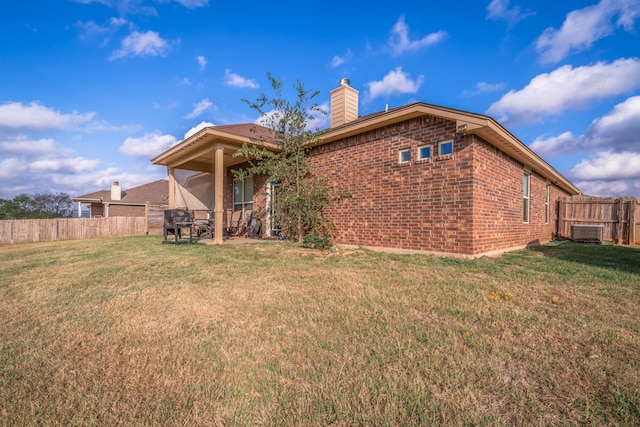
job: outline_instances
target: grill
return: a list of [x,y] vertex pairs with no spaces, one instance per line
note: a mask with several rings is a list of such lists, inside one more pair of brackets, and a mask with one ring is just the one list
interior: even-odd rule
[[[164,210],[164,221],[163,228],[164,238],[163,243],[191,243],[194,241],[193,234],[194,223],[188,210],[182,209],[170,209],[168,210]],[[183,231],[189,229],[189,238],[183,238]],[[173,235],[173,240],[168,240],[168,235]]]

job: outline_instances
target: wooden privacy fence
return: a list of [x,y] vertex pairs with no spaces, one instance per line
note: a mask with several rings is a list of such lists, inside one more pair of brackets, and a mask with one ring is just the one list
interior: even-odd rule
[[609,241],[617,244],[640,245],[640,199],[628,197],[618,198],[611,198],[579,196],[577,197],[560,199],[558,203],[558,211],[557,232],[559,236],[566,238],[571,237],[571,225],[599,225],[603,227],[603,241]]
[[108,218],[67,218],[45,219],[9,220],[0,220],[0,244],[15,243],[23,243],[48,241],[86,239],[91,238],[142,235],[148,234],[147,218],[142,217],[110,217]]

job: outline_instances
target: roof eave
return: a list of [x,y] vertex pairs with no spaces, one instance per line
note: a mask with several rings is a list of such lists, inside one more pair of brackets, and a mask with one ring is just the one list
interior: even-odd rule
[[528,167],[534,169],[550,181],[571,194],[581,194],[581,191],[539,156],[491,117],[487,116],[430,104],[420,103],[414,103],[374,116],[367,120],[358,121],[329,130],[319,136],[321,141],[314,145],[319,145],[348,137],[401,121],[425,115],[430,115],[444,118],[456,122],[456,128],[457,132],[476,134],[507,153]]
[[73,203],[74,202],[89,203],[94,203],[103,202],[103,200],[101,199],[91,198],[75,197],[77,198],[72,198]]
[[[167,166],[179,159],[183,155],[210,149],[209,142],[216,142],[229,149],[233,150],[241,147],[244,143],[257,146],[271,150],[280,150],[279,144],[264,139],[256,138],[251,138],[220,130],[215,127],[206,127],[189,137],[152,159],[151,163],[159,165],[163,165]],[[190,157],[198,157],[192,155]]]

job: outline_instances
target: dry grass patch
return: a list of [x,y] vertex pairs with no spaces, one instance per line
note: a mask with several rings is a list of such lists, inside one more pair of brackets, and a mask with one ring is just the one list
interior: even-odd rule
[[640,250],[621,247],[559,244],[478,260],[461,260],[428,256],[388,254],[359,250],[317,253],[279,242],[241,246],[162,245],[156,236],[0,247],[0,416],[3,425],[481,425],[640,425],[640,324]]

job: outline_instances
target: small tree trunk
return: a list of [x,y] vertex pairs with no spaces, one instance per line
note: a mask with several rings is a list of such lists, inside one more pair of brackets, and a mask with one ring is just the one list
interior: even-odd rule
[[[296,165],[296,188],[298,203],[299,203],[301,199],[300,180],[299,162],[300,150],[299,146],[296,152],[296,157],[295,161]],[[300,206],[298,207],[297,218],[298,242],[301,246],[304,242],[302,230],[303,230],[302,221],[302,210]]]

